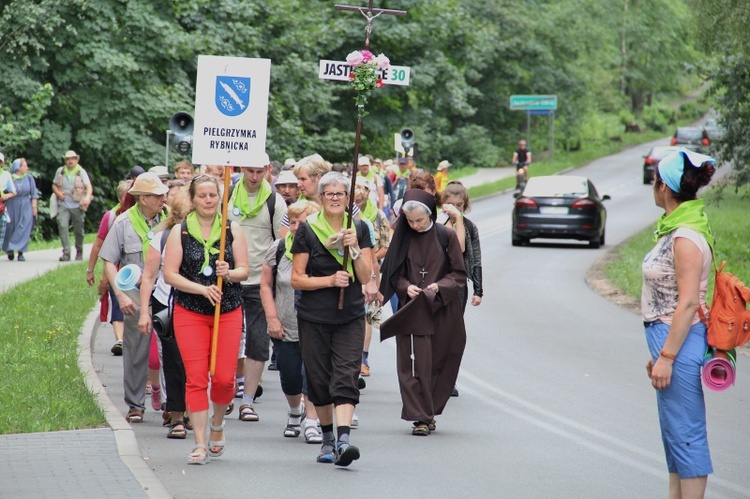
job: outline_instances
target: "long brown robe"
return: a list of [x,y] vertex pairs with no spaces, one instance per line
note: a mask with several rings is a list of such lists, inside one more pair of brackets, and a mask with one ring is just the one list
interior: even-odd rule
[[[467,277],[459,244],[454,231],[448,228],[448,247],[446,252],[438,241],[434,223],[432,228],[423,233],[412,232],[406,257],[395,283],[395,288],[399,301],[399,311],[381,326],[381,339],[396,335],[398,376],[402,401],[402,420],[429,422],[437,415],[441,414],[455,385],[466,341],[466,331],[458,297],[459,289],[466,285]],[[423,292],[424,296],[410,307],[407,288],[411,283],[423,289],[432,283],[438,283],[439,293]],[[414,362],[410,359],[413,351]]]

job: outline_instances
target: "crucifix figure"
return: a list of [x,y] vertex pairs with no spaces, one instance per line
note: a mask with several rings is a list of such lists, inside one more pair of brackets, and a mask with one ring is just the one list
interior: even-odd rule
[[419,272],[420,276],[421,274],[422,281],[422,285],[424,285],[425,277],[428,273],[424,268],[423,266]]
[[[383,14],[400,16],[406,14],[406,11],[385,9],[378,9],[373,7],[373,0],[368,0],[368,7],[362,7],[346,5],[335,5],[336,10],[343,10],[359,12],[366,18],[367,22],[365,29],[366,33],[365,45],[365,49],[369,50],[370,36],[372,32],[372,24],[373,20]],[[356,180],[358,165],[359,150],[361,137],[362,117],[358,115],[356,127],[351,186],[349,197],[348,213],[353,213],[353,205],[355,196]],[[349,256],[349,248],[345,245],[343,259],[343,269],[347,268]],[[343,310],[344,292],[342,287],[340,295],[338,308]],[[348,217],[346,229],[350,229],[352,224],[352,216]]]
[[366,33],[365,45],[365,49],[369,49],[369,42],[372,29],[372,21],[382,14],[395,15],[401,16],[406,14],[407,11],[387,9],[377,9],[373,7],[373,0],[369,0],[367,7],[361,7],[345,5],[335,5],[335,8],[339,10],[346,10],[359,12],[366,18],[367,22],[365,29]]

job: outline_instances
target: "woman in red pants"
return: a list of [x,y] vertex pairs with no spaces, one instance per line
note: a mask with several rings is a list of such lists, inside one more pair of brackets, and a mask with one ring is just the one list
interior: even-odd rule
[[[165,251],[164,274],[165,281],[174,288],[174,304],[173,323],[175,334],[186,372],[186,409],[190,412],[194,429],[195,447],[186,461],[190,464],[205,464],[210,458],[223,455],[225,444],[223,435],[225,410],[234,397],[234,377],[242,329],[241,290],[239,283],[248,278],[249,270],[246,239],[238,224],[232,222],[227,226],[225,255],[219,255],[221,224],[219,187],[215,178],[200,174],[191,181],[189,192],[193,208],[183,224],[177,225],[171,231]],[[209,372],[215,306],[221,304],[215,374],[210,377]],[[209,382],[211,386],[211,398],[213,409],[208,447],[206,443],[206,428],[208,421],[208,393]],[[223,291],[217,287],[217,276],[223,277]]]

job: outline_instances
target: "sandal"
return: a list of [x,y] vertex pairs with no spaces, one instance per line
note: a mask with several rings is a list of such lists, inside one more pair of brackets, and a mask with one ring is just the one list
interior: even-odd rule
[[169,411],[164,410],[162,414],[162,425],[165,426],[170,426],[172,421],[172,416],[170,411]]
[[248,421],[252,422],[259,421],[259,417],[252,405],[248,404],[243,404],[240,406],[239,419],[241,421]]
[[436,430],[436,421],[437,420],[433,419],[428,423],[428,427],[430,431],[431,432],[437,431]]
[[179,420],[172,422],[169,426],[170,430],[168,433],[167,438],[172,439],[185,439],[187,435],[187,430],[184,421]]
[[130,423],[143,423],[143,417],[144,411],[139,409],[131,408],[128,412],[126,416],[126,420]]
[[[208,452],[211,457],[220,457],[224,452],[226,443],[225,438],[221,440],[209,440],[209,445]],[[212,424],[210,424],[210,430],[213,432],[222,432],[223,435],[225,423],[223,419],[220,426],[215,426]],[[214,450],[215,448],[220,450]]]
[[430,435],[430,430],[428,424],[423,422],[415,422],[412,432],[412,435],[417,436],[426,436]]
[[306,411],[304,405],[302,405],[297,409],[302,411],[297,415],[292,414],[290,409],[288,412],[288,419],[286,427],[284,431],[284,436],[294,438],[298,437],[301,431],[301,425],[304,420],[306,415]]
[[233,411],[235,406],[234,402],[230,402],[227,406],[225,411],[225,415],[230,415]]
[[[208,463],[210,458],[208,452],[206,445],[201,444],[197,444],[194,448],[192,453],[188,455],[187,462],[189,464],[203,465]],[[202,449],[206,452],[199,452],[198,449]]]
[[316,424],[311,424],[304,427],[304,436],[306,443],[311,444],[315,444],[322,443],[322,434]]

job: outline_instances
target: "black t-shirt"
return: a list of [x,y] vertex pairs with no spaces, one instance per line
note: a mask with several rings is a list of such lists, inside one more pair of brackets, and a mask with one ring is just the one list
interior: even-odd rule
[[528,153],[531,152],[527,149],[523,149],[519,148],[515,151],[517,155],[517,162],[520,163],[526,163],[528,160]]
[[[355,274],[355,280],[345,289],[343,310],[338,309],[339,294],[341,288],[332,287],[302,292],[297,305],[297,316],[309,321],[328,324],[343,324],[364,316],[365,312],[364,303],[364,296],[362,292],[362,283],[358,281]],[[291,252],[295,254],[300,253],[308,253],[307,274],[311,277],[320,277],[333,275],[342,268],[341,265],[319,240],[307,223],[302,222],[297,230]],[[356,230],[359,248],[369,248],[373,246],[370,236],[370,232],[366,225],[355,219],[353,223]]]

